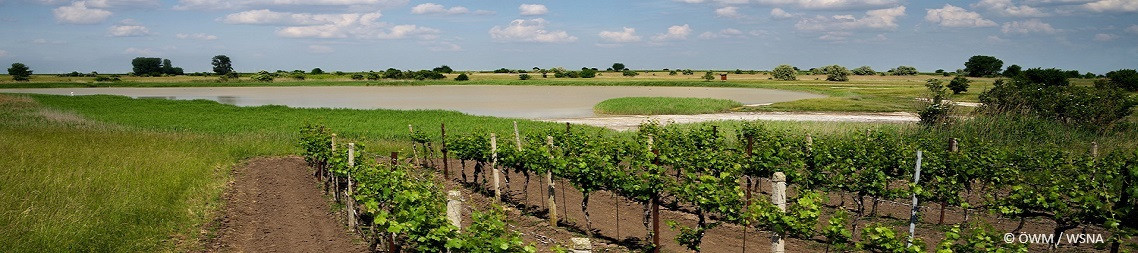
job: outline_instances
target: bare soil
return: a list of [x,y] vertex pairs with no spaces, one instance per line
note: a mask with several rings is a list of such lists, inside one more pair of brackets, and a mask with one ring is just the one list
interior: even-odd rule
[[225,203],[224,216],[219,218],[216,238],[208,244],[206,252],[367,252],[367,245],[362,243],[358,236],[349,233],[344,223],[335,217],[330,200],[325,198],[303,159],[295,156],[284,157],[254,158],[236,170],[232,181],[224,197]]

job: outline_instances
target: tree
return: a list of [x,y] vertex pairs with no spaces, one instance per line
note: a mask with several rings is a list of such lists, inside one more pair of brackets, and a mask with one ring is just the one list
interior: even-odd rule
[[622,63],[613,63],[612,68],[611,66],[612,71],[619,72],[620,72],[626,69],[626,66]]
[[1070,83],[1066,74],[1063,70],[1055,68],[1042,69],[1040,68],[1033,68],[1023,71],[1021,75],[1013,79],[1026,81],[1029,84],[1047,86],[1068,86]]
[[469,76],[467,74],[463,73],[459,75],[455,78],[455,81],[467,81],[469,80]]
[[139,57],[132,59],[133,71],[134,75],[139,76],[160,76],[162,73],[162,59],[158,58]]
[[853,73],[844,67],[839,65],[828,65],[830,66],[825,66],[821,68],[822,73],[827,74],[827,81],[847,81],[849,80],[848,76]]
[[923,125],[929,126],[933,126],[941,124],[948,123],[949,117],[953,104],[945,99],[946,97],[946,90],[943,84],[943,81],[936,79],[928,79],[925,86],[928,90],[929,97],[928,97],[925,105],[918,113],[920,121]]
[[531,76],[527,74],[520,74],[519,76],[519,80],[527,80],[531,79]]
[[324,74],[325,72],[320,68],[313,68],[310,73],[314,75]]
[[954,79],[949,82],[948,88],[953,91],[954,94],[958,94],[964,92],[966,92],[969,86],[970,80],[962,76],[957,75]]
[[1003,65],[1003,61],[991,56],[976,55],[969,58],[969,59],[965,64],[965,71],[969,77],[974,77],[993,76],[998,74]]
[[168,75],[174,75],[175,70],[170,59],[164,59],[162,65],[162,73]]
[[582,68],[582,70],[580,73],[580,77],[583,78],[592,78],[596,77],[597,73],[597,71],[589,68]]
[[702,76],[702,78],[706,81],[710,81],[714,79],[714,75],[713,72],[709,71]]
[[11,76],[13,80],[18,81],[28,81],[30,76],[34,72],[28,68],[25,64],[19,63],[18,62],[12,64],[10,68],[7,69],[9,75]]
[[1013,65],[1008,66],[1006,70],[1002,73],[1003,76],[1011,78],[1011,77],[1015,77],[1020,75],[1022,71],[1022,67],[1018,65],[1013,64]]
[[1111,84],[1116,87],[1130,91],[1138,91],[1138,71],[1131,69],[1120,69],[1122,70],[1112,71],[1107,73],[1106,76]]
[[869,66],[862,66],[852,70],[852,73],[856,75],[876,75],[876,72]]
[[787,81],[796,80],[797,71],[793,66],[783,64],[778,66],[771,71],[771,75],[772,75],[774,79]]
[[440,73],[444,73],[448,74],[453,72],[453,69],[450,67],[446,65],[442,65],[442,66],[434,68],[433,71],[436,72]]
[[894,75],[916,75],[919,73],[915,67],[907,66],[902,65],[890,70],[889,72],[891,72],[893,76]]
[[212,58],[213,71],[219,75],[227,75],[232,72],[233,72],[233,68],[231,64],[231,61],[229,57],[224,55],[217,55]]

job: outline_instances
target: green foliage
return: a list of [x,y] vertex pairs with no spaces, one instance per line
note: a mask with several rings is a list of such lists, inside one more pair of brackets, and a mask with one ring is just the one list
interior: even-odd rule
[[[862,66],[852,70],[852,73],[856,75],[875,75],[878,73],[869,66]],[[939,71],[943,72],[943,69]]]
[[[325,72],[320,68],[315,68],[310,71],[310,74],[314,75],[318,75],[325,74]],[[342,73],[341,71],[340,73]]]
[[771,71],[772,77],[776,80],[780,80],[787,81],[796,80],[797,71],[792,66],[783,64],[778,66]]
[[635,71],[626,69],[622,71],[622,76],[629,77],[634,77],[638,75],[639,75],[639,73]]
[[1027,244],[1009,243],[1003,242],[1002,234],[998,233],[992,228],[986,225],[981,226],[979,225],[970,224],[967,233],[963,232],[961,226],[954,226],[945,232],[945,238],[937,246],[936,253],[973,253],[992,252],[1011,253],[1015,252],[1024,253],[1028,252]]
[[683,75],[694,75],[694,71],[690,69],[686,69],[681,71]]
[[895,68],[889,70],[888,72],[892,75],[916,75],[919,73],[915,67],[907,66],[902,65]]
[[742,106],[742,103],[724,99],[702,98],[662,97],[624,97],[609,99],[601,102],[594,106],[594,112],[602,114],[631,115],[684,115],[726,112],[738,107]]
[[1122,69],[1120,70],[1112,71],[1107,73],[1106,76],[1109,80],[1110,84],[1116,87],[1130,91],[1138,91],[1138,71],[1131,69]]
[[446,65],[442,65],[442,66],[432,69],[432,71],[440,73],[443,73],[448,74],[453,73],[453,69],[450,67]]
[[528,74],[521,74],[517,77],[519,77],[519,80],[527,80],[531,79],[531,76]]
[[846,226],[849,219],[849,213],[843,210],[837,210],[830,218],[827,222],[823,230],[822,235],[826,237],[829,248],[839,252],[849,250],[852,246],[852,233]]
[[949,122],[953,105],[951,101],[946,101],[947,95],[946,88],[941,80],[937,79],[928,79],[926,83],[926,88],[928,89],[929,95],[925,104],[918,112],[920,121],[923,125],[930,126],[945,124]]
[[274,78],[273,74],[269,73],[263,70],[259,72],[258,73],[251,76],[250,79],[259,82],[272,82]]
[[1014,64],[1007,67],[1002,74],[1005,77],[1012,78],[1017,77],[1022,74],[1022,67]]
[[912,245],[906,246],[906,242],[907,238],[903,235],[898,235],[892,228],[879,224],[871,224],[862,231],[862,241],[857,244],[858,248],[864,250],[873,252],[908,253],[917,253],[924,252],[924,243],[918,238],[914,238]]
[[702,77],[703,80],[704,78],[704,81],[711,81],[715,79],[715,76],[713,72],[709,71],[707,71]]
[[1125,91],[1112,87],[1067,86],[1067,80],[1060,71],[1032,69],[1024,72],[1021,77],[1008,82],[997,80],[993,87],[978,97],[982,103],[981,111],[991,114],[1009,114],[1037,116],[1055,120],[1066,124],[1101,129],[1109,128],[1116,122],[1130,114],[1135,102]]
[[451,239],[447,244],[447,248],[457,252],[488,253],[529,253],[536,252],[536,248],[532,245],[526,245],[521,238],[521,234],[517,232],[507,231],[505,222],[506,216],[500,211],[500,207],[494,206],[487,212],[474,211],[472,214],[472,224],[467,228],[467,232],[462,234],[457,239]]
[[163,72],[162,69],[162,58],[137,57],[132,60],[133,71],[134,75],[139,76],[161,76]]
[[466,81],[470,80],[469,76],[465,73],[461,73],[461,74],[457,76],[454,80],[457,81]]
[[747,216],[747,220],[753,220],[755,226],[763,230],[767,230],[785,237],[790,237],[806,239],[813,237],[815,226],[818,222],[824,200],[821,192],[811,191],[807,191],[798,196],[797,200],[793,200],[792,205],[789,205],[788,210],[784,212],[766,198],[758,198],[750,207]]
[[964,72],[970,77],[981,77],[994,76],[998,74],[1002,68],[1003,61],[991,56],[976,55],[969,58],[969,60],[964,64],[965,66]]
[[613,63],[612,68],[611,66],[612,71],[621,72],[625,70],[626,70],[626,68],[625,64],[621,63]]
[[33,71],[28,68],[25,64],[16,62],[12,64],[10,68],[7,69],[8,73],[12,78],[13,80],[18,81],[28,81]]
[[1032,68],[1022,72],[1020,75],[1012,79],[1013,80],[1023,83],[1029,83],[1038,86],[1069,86],[1070,83],[1067,75],[1063,70],[1054,68],[1043,69],[1039,68]]
[[231,60],[228,56],[224,55],[217,55],[212,58],[212,62],[213,70],[216,74],[221,75],[225,75],[234,71],[232,65]]
[[852,73],[844,67],[839,65],[830,65],[822,68],[821,71],[827,76],[826,81],[847,81],[849,80],[848,76]]
[[[365,79],[364,75],[360,74],[353,74],[350,76],[351,80],[363,80]],[[373,73],[369,73],[369,75],[376,75]]]
[[955,94],[957,94],[968,91],[969,86],[970,80],[969,80],[963,76],[957,76],[951,80],[947,87]]
[[499,68],[501,69],[494,70],[493,73],[510,73],[515,72],[505,68]]

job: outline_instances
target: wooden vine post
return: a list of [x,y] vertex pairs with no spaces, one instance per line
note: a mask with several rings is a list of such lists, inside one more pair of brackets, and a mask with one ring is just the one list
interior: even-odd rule
[[449,180],[450,178],[449,164],[448,155],[448,150],[446,144],[446,136],[445,123],[441,123],[440,127],[441,129],[441,133],[442,145],[441,149],[443,161],[444,178]]
[[[660,224],[659,203],[660,201],[658,192],[653,192],[649,200],[652,220],[652,230],[651,234],[652,240],[652,253],[660,253]],[[655,166],[660,166],[658,158],[660,150],[654,149],[654,137],[650,134],[648,137],[648,148],[655,156],[652,162]]]
[[[912,246],[912,242],[915,235],[915,226],[918,217],[917,214],[919,210],[917,195],[915,191],[912,195],[912,205],[910,221],[909,226],[909,235],[906,247]],[[919,150],[917,152],[917,157],[914,174],[913,184],[918,186],[919,182],[923,152]]]
[[[418,144],[417,142],[413,142],[413,145],[412,150],[413,156],[414,166],[420,166],[421,164],[419,159],[417,150]],[[415,133],[413,129],[413,126],[409,124],[408,127],[410,133],[413,137]]]
[[[387,242],[388,252],[399,252],[399,250],[394,241],[394,233],[387,233]],[[397,166],[398,164],[398,152],[391,152],[390,157],[392,166]],[[396,168],[391,168],[394,169]]]
[[[555,228],[557,227],[558,217],[555,198],[555,186],[552,175],[552,168],[546,171],[545,180],[547,185],[548,201],[547,199],[550,226]],[[547,136],[546,143],[549,148],[550,152],[553,152],[553,136]]]
[[[946,210],[947,205],[948,207],[948,200],[942,200],[940,207],[940,212],[938,221],[938,225],[943,224]],[[949,149],[950,155],[959,152],[958,142],[957,138],[950,138]],[[951,170],[957,169],[955,168],[945,168]]]
[[[745,199],[745,203],[744,210],[748,210],[751,204],[752,192],[752,180],[751,175],[745,175],[746,177]],[[749,160],[753,158],[753,152],[754,140],[753,136],[747,136],[746,149],[746,154]],[[746,252],[747,234],[747,229],[748,227],[745,223],[742,227],[743,239],[742,246],[743,252]]]
[[[779,208],[781,212],[786,212],[787,207],[786,198],[786,178],[784,173],[780,172],[775,172],[772,177],[772,193],[771,202]],[[772,252],[777,253],[785,253],[785,242],[781,235],[777,233],[772,233],[771,243],[772,247]]]
[[[517,153],[521,155],[522,149],[522,145],[519,128],[518,129],[517,121],[513,121],[514,132],[516,148]],[[525,200],[526,201],[522,202],[524,206],[528,204],[528,193],[529,175],[527,171],[526,177],[526,181],[523,188],[523,192],[525,196]],[[509,185],[507,182],[507,188]]]
[[493,181],[492,185],[494,193],[494,198],[499,201],[501,200],[500,177],[500,171],[496,165],[497,159],[497,137],[495,133],[491,133],[490,138],[492,157],[491,164],[491,168],[493,169],[493,173],[492,177]]
[[[331,190],[334,198],[337,202],[339,201],[338,188],[338,179],[332,171],[329,167],[328,172],[328,178],[331,183]],[[330,157],[330,159],[335,156],[336,144],[336,134],[332,132],[331,137],[331,150],[332,154]]]
[[357,224],[356,215],[356,210],[355,202],[352,196],[354,194],[352,181],[351,168],[355,168],[355,162],[354,158],[355,154],[355,143],[349,143],[348,150],[348,164],[349,168],[347,172],[347,193],[345,197],[346,199],[348,210],[348,224],[350,230],[354,231]]

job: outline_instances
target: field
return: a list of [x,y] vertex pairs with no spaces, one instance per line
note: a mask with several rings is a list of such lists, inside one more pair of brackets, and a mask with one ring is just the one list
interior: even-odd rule
[[[16,151],[0,155],[6,184],[0,192],[4,204],[0,221],[0,248],[27,251],[198,251],[213,233],[209,225],[224,202],[220,197],[235,165],[252,157],[308,154],[300,130],[310,124],[327,126],[340,138],[364,145],[370,154],[412,154],[413,144],[432,142],[436,152],[441,152],[440,126],[445,123],[448,138],[483,138],[495,132],[502,142],[510,142],[515,121],[524,134],[563,134],[567,125],[547,122],[479,116],[436,110],[297,109],[280,106],[238,107],[204,100],[182,101],[105,96],[0,95],[0,149]],[[469,81],[356,81],[333,75],[310,76],[304,81],[280,79],[271,83],[247,82],[214,82],[212,77],[125,78],[118,83],[93,83],[89,78],[59,77],[40,75],[25,83],[0,82],[0,88],[37,87],[332,86],[473,84],[490,85],[656,86],[699,86],[769,88],[825,94],[831,97],[740,108],[732,103],[701,104],[691,108],[670,108],[633,112],[660,101],[635,97],[604,111],[622,114],[697,113],[728,110],[791,112],[914,112],[925,93],[925,79],[946,77],[931,75],[905,76],[853,76],[850,82],[817,81],[820,76],[799,76],[799,81],[772,81],[767,74],[731,74],[728,81],[703,81],[695,76],[669,75],[665,72],[644,72],[633,78],[607,72],[595,79],[550,79],[518,80],[516,74],[474,73]],[[913,147],[946,146],[943,141],[957,137],[971,146],[1014,154],[1025,148],[1083,155],[1096,144],[1102,154],[1123,154],[1138,147],[1138,130],[1125,128],[1101,130],[1078,128],[1042,118],[972,115],[963,107],[961,121],[950,128],[928,128],[914,124],[827,122],[764,122],[758,124],[772,136],[800,143],[807,133],[820,141],[819,147],[864,137],[868,130],[898,140],[938,142],[902,145],[884,141],[877,147],[904,146],[906,156]],[[738,156],[745,145],[741,134],[754,127],[735,121],[670,126],[668,134],[656,132],[661,141],[701,133],[711,128],[722,135],[715,140],[729,150],[716,150],[726,156]],[[597,174],[579,174],[567,169],[555,175],[573,194],[570,209],[590,191],[604,191],[631,202],[603,202],[639,209],[630,190],[617,184],[589,186],[587,180],[613,179],[609,170],[597,169]],[[675,192],[667,211],[685,227],[696,227],[701,203],[681,196],[700,192]],[[579,138],[595,138],[571,145],[582,145],[639,140],[638,132],[620,132],[594,127],[573,125]],[[837,211],[856,208],[844,199],[863,190],[834,185],[816,188],[829,194],[820,224]],[[938,204],[928,204],[920,236],[931,250],[952,227],[930,221]],[[977,78],[967,93],[949,97],[957,102],[977,102],[979,93],[990,88],[994,78]],[[512,219],[542,218],[538,202],[511,202],[524,212],[506,215]],[[435,184],[486,194],[488,185],[434,178]],[[591,147],[570,152],[566,149],[559,159],[600,157],[605,147]],[[889,214],[884,217],[857,217],[863,224],[880,223],[901,228],[902,214]],[[792,245],[813,251],[829,245],[826,239],[794,237]],[[588,234],[584,213],[573,211],[569,234]],[[1016,216],[989,215],[980,220],[1002,224],[997,229],[1010,229]],[[883,182],[895,191],[909,191],[903,184],[908,174],[900,173]],[[452,146],[452,159],[466,153],[471,164],[482,158],[469,154],[487,151]],[[667,163],[668,173],[691,173],[695,178],[706,171],[683,171],[686,160]],[[1028,226],[1042,232],[1056,223],[1045,218],[1031,218]],[[600,240],[617,248],[642,249],[645,245],[617,240]],[[873,193],[868,197],[904,201],[905,196]],[[1104,233],[1107,228],[1088,220],[1081,227]],[[621,231],[602,226],[601,237],[615,237]],[[570,136],[557,136],[558,147],[570,147]],[[610,166],[641,158],[633,155],[612,162]],[[1067,249],[1103,250],[1108,244]],[[375,163],[347,170],[363,173]],[[663,152],[684,159],[695,154]],[[1088,86],[1088,80],[1074,79],[1075,85]],[[770,179],[770,175],[744,174],[749,177]],[[717,215],[732,216],[734,212],[708,211]],[[527,146],[540,146],[544,141],[527,142]],[[524,168],[533,160],[514,164]],[[1137,122],[1133,114],[1123,121]],[[677,144],[672,151],[687,149]],[[795,189],[809,188],[796,183]],[[959,210],[959,203],[949,209]]]
[[723,99],[697,98],[644,97],[625,97],[623,98],[609,99],[597,104],[594,108],[596,112],[601,114],[634,115],[697,114],[702,114],[724,112],[743,106],[740,102]]

